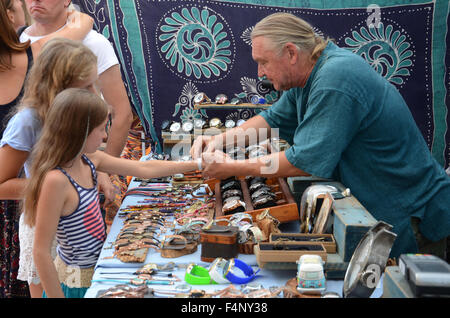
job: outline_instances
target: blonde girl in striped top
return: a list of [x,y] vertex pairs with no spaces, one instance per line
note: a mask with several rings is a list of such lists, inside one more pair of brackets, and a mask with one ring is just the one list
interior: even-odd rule
[[[46,297],[83,297],[90,284],[94,268],[106,236],[100,212],[96,179],[96,170],[112,174],[129,175],[145,178],[151,178],[181,173],[198,169],[198,163],[194,161],[177,162],[173,161],[140,161],[117,158],[97,150],[107,135],[109,109],[103,99],[85,89],[69,88],[58,94],[49,110],[40,138],[33,151],[31,173],[25,194],[25,216],[30,225],[35,227],[35,238],[33,248],[34,259],[45,293]],[[57,240],[57,256],[54,263],[51,256],[51,246],[55,235]]]

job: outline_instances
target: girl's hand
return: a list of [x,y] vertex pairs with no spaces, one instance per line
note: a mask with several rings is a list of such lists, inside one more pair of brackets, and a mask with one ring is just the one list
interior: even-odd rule
[[113,185],[108,174],[101,172],[97,171],[97,178],[98,184],[100,191],[104,193],[105,199],[105,205],[115,200],[115,196],[119,193],[118,189]]
[[194,140],[194,141],[190,151],[190,154],[193,159],[201,158],[202,154],[202,152],[209,148],[208,146],[212,139],[212,137],[203,135],[198,137]]
[[67,26],[68,28],[77,29],[82,28],[80,27],[92,29],[94,22],[93,18],[86,14],[78,11],[74,9],[70,10],[69,8],[67,19]]

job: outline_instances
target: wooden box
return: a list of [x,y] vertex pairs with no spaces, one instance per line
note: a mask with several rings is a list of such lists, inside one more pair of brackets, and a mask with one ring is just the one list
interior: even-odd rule
[[323,245],[311,244],[309,245],[301,243],[293,242],[283,242],[283,244],[271,242],[267,242],[263,243],[259,243],[254,247],[257,262],[259,267],[263,268],[266,263],[295,263],[303,255],[310,254],[320,255],[322,259],[325,263],[327,259],[327,253]]
[[385,268],[383,283],[383,293],[382,297],[385,298],[416,298],[416,297],[408,282],[398,266],[389,266]]
[[[266,184],[273,186],[278,186],[278,191],[282,193],[282,198],[277,201],[277,205],[272,207],[267,208],[272,216],[282,223],[293,221],[299,219],[298,206],[284,178],[267,178]],[[228,215],[224,215],[222,209],[222,197],[220,189],[220,180],[215,179],[212,179],[205,181],[215,193],[216,202],[215,203],[215,218],[218,219],[230,218],[232,214]],[[250,214],[255,222],[256,216],[266,210],[266,208],[260,209],[254,209],[252,203],[247,183],[244,176],[236,178],[240,181],[246,207],[246,211],[245,212]]]
[[339,200],[334,200],[333,205],[334,220],[333,227],[333,234],[336,241],[338,254],[341,256],[344,262],[349,262],[357,246],[362,238],[372,226],[376,224],[377,220],[370,214],[354,196],[350,196]]
[[315,245],[321,245],[325,248],[326,252],[331,254],[336,253],[336,243],[332,234],[320,234],[298,233],[279,233],[275,234],[271,234],[268,242],[273,242],[282,240],[288,242],[296,242],[300,244]]
[[[336,244],[336,250],[343,262],[345,263],[349,262],[357,246],[364,235],[377,221],[365,208],[357,199],[355,196],[351,195],[351,196],[333,200],[332,210],[333,226],[333,234]],[[334,181],[324,181],[316,182],[316,181],[303,178],[298,180],[296,179],[290,180],[291,188],[294,184],[292,183],[297,181],[296,185],[298,188],[302,184],[302,188],[307,185],[309,181],[313,181],[311,185],[316,185],[320,184],[334,186],[341,192],[347,188],[342,184]]]
[[205,262],[210,262],[214,261],[218,257],[220,257],[228,259],[237,257],[239,253],[238,234],[239,229],[236,227],[230,226],[232,227],[227,227],[229,230],[225,232],[213,232],[215,231],[208,232],[202,229],[200,233],[201,253],[201,260]]

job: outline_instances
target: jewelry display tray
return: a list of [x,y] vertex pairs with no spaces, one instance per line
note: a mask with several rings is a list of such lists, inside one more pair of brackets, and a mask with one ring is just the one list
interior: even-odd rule
[[[245,177],[236,177],[240,182],[246,208],[245,212],[251,215],[254,221],[256,220],[256,216],[268,209],[271,216],[277,219],[281,223],[299,220],[298,206],[290,190],[285,178],[267,178],[266,184],[270,186],[277,186],[279,192],[281,192],[281,198],[276,202],[277,206],[259,209],[254,209]],[[215,217],[217,220],[224,219],[228,219],[234,214],[224,215],[222,208],[222,196],[220,186],[220,180],[216,179],[209,179],[211,180],[204,181],[209,185],[210,189],[214,191],[215,195]]]
[[272,233],[269,238],[269,242],[296,242],[300,244],[311,245],[323,245],[327,253],[331,254],[336,253],[336,244],[333,234],[322,234],[300,233],[275,233],[277,234]]
[[259,242],[254,248],[254,252],[258,264],[262,269],[266,263],[276,262],[280,262],[280,260],[285,263],[295,263],[302,255],[311,254],[320,255],[322,259],[325,263],[327,259],[327,253],[323,245],[311,244],[306,244],[295,242]]

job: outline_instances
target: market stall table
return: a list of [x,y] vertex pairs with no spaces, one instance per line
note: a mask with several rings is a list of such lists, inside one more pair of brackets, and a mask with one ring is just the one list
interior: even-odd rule
[[[92,285],[85,294],[85,298],[96,298],[99,292],[110,288],[121,283],[126,278],[133,279],[133,273],[146,264],[151,263],[161,266],[174,263],[175,267],[171,273],[175,277],[180,279],[172,285],[149,285],[149,287],[159,290],[172,289],[176,286],[181,286],[186,284],[184,279],[187,266],[194,264],[208,269],[211,263],[201,261],[201,244],[194,253],[174,258],[167,258],[161,257],[160,252],[150,247],[144,263],[125,263],[113,256],[114,248],[112,245],[124,225],[124,218],[119,217],[118,212],[113,222],[99,258],[95,267],[95,272],[92,279]],[[285,286],[288,281],[296,277],[297,271],[292,269],[278,270],[263,268],[258,272],[257,277],[250,283],[253,285],[261,285],[265,288]],[[333,292],[342,296],[343,280],[327,280],[326,285],[326,292]],[[192,285],[192,289],[200,289],[210,293],[221,290],[231,285],[229,284],[214,284],[210,285]],[[237,258],[242,261],[251,266],[255,271],[259,269],[255,254],[239,254]],[[141,196],[127,195],[123,201],[119,212],[126,207],[132,205],[138,205],[143,197]],[[281,231],[291,233],[298,232],[299,226],[299,221],[291,221],[293,222],[283,223],[279,226]],[[371,297],[381,297],[382,291],[382,277],[379,283]],[[139,183],[133,178],[128,189],[138,187]],[[234,285],[238,289],[244,288],[246,284]],[[169,235],[172,233],[161,233],[161,237],[165,235]],[[144,156],[143,160],[147,160]],[[282,292],[279,296],[283,296]]]

